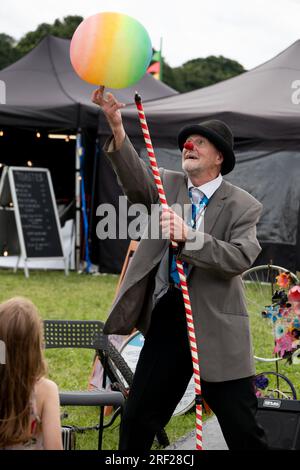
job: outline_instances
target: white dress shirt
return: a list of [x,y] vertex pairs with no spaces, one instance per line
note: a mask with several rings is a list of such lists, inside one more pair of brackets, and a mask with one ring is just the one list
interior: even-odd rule
[[[189,177],[188,180],[188,190],[190,191],[191,188],[197,188],[201,194],[201,198],[202,198],[204,194],[208,199],[210,199],[221,184],[223,179],[221,173],[216,178],[204,184],[197,187],[193,185]],[[205,208],[198,219],[197,218],[197,223],[195,229],[197,230],[199,227],[204,216],[206,208]]]
[[223,178],[221,174],[222,173],[220,173],[217,178],[214,179],[202,185],[197,187],[193,185],[189,177],[188,180],[188,187],[189,191],[192,187],[195,187],[200,191],[209,199],[210,199],[217,189],[218,189],[222,182]]

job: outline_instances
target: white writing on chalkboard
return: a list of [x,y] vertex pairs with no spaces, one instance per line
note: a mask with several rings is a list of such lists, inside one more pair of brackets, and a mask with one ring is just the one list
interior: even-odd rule
[[48,170],[20,169],[14,168],[13,173],[14,181],[24,240],[26,251],[28,258],[35,257],[58,257],[63,256],[63,254],[55,210],[55,204],[50,189],[49,175]]

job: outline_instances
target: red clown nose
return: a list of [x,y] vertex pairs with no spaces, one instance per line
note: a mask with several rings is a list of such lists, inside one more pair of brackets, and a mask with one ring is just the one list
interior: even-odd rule
[[185,142],[183,147],[187,150],[192,150],[194,149],[194,145],[193,142],[188,141],[186,142]]

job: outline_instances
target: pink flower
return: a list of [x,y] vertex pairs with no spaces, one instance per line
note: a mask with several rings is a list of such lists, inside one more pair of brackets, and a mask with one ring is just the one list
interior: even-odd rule
[[279,310],[279,311],[283,318],[284,317],[289,317],[291,315],[292,311],[291,307],[281,307]]
[[280,356],[283,357],[285,353],[293,350],[293,343],[296,339],[289,333],[285,334],[285,335],[278,339],[276,339],[276,345],[274,349],[274,353],[279,353]]
[[288,294],[288,298],[290,302],[300,302],[300,287],[299,285],[295,285],[289,290]]
[[294,311],[297,316],[300,316],[300,302],[294,302],[293,305]]

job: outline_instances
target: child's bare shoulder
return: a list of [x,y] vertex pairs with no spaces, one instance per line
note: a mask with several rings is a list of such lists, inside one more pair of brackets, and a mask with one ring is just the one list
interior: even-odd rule
[[53,381],[49,379],[45,378],[41,378],[36,384],[35,388],[37,394],[45,395],[46,394],[56,394],[58,393],[58,389],[57,384]]

